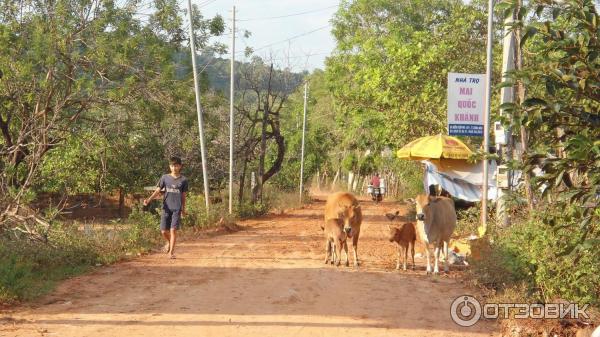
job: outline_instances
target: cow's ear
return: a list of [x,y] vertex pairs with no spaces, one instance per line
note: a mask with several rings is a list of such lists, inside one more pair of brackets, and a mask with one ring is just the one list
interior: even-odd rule
[[384,215],[390,220],[390,221],[394,219],[396,216],[395,214],[388,213]]

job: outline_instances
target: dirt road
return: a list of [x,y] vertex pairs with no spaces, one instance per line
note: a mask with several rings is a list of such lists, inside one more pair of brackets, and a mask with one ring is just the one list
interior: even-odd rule
[[134,336],[219,336],[277,336],[429,336],[493,336],[497,326],[491,322],[481,322],[470,328],[463,328],[452,322],[449,314],[451,302],[460,295],[473,293],[460,282],[461,272],[456,268],[447,275],[432,278],[424,275],[424,259],[417,259],[418,270],[414,272],[395,272],[394,246],[384,239],[387,221],[383,215],[386,210],[400,209],[400,205],[363,203],[365,217],[358,251],[363,265],[359,268],[324,266],[324,245],[319,224],[324,203],[319,201],[304,209],[243,222],[244,230],[232,234],[201,238],[184,242],[178,246],[178,259],[170,260],[160,253],[144,256],[135,260],[101,268],[92,273],[65,281],[51,294],[36,304],[0,314],[0,336],[75,336],[79,337]]

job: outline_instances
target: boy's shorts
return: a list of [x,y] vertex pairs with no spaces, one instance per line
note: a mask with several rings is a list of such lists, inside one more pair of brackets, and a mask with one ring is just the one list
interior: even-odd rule
[[180,210],[171,210],[165,207],[164,207],[162,212],[160,226],[160,230],[163,231],[173,229],[178,230],[180,226],[181,212]]

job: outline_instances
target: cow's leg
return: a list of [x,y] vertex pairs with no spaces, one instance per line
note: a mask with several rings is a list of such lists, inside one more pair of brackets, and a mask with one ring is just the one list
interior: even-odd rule
[[430,248],[428,243],[425,243],[425,247],[427,263],[427,268],[426,270],[427,274],[430,274],[431,272],[430,253]]
[[444,270],[447,274],[449,271],[449,267],[448,252],[449,254],[448,247],[448,241],[443,241],[443,247],[445,259],[445,263]]
[[401,247],[399,243],[397,243],[397,261],[396,270],[399,270],[400,268],[400,259]]
[[409,245],[407,242],[406,246],[403,247],[404,251],[403,268],[404,271],[408,270],[407,269],[407,265],[408,253]]
[[414,240],[411,244],[411,249],[412,265],[412,269],[414,272],[415,268],[415,263],[414,259],[415,253],[415,243]]
[[439,272],[438,263],[440,252],[440,246],[437,242],[434,247],[434,274],[438,274]]
[[348,268],[349,264],[349,256],[347,240],[346,239],[343,243],[343,247],[345,254],[346,258],[346,262],[345,264]]
[[325,264],[328,264],[330,256],[331,256],[332,252],[331,244],[329,239],[327,239],[326,242],[326,253]]
[[358,237],[358,233],[356,233],[353,237],[352,244],[353,248],[354,260],[354,267],[358,267],[359,265],[359,263],[357,251]]
[[335,241],[335,248],[336,260],[335,264],[336,266],[340,266],[341,262],[341,251],[343,243],[341,240],[337,239]]

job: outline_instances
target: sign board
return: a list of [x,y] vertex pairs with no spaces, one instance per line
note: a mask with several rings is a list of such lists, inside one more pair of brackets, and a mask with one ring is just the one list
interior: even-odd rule
[[485,74],[476,74],[448,73],[448,134],[454,136],[483,136],[484,123],[485,87]]

